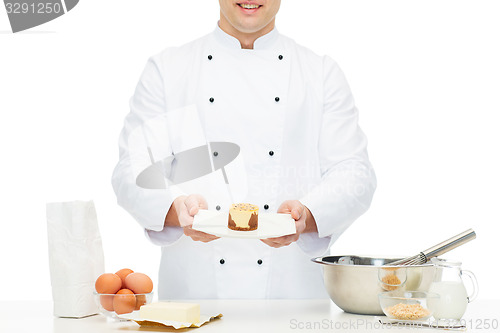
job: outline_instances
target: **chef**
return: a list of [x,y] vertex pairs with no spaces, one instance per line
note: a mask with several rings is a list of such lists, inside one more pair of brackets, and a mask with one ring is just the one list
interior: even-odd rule
[[[220,20],[212,33],[179,47],[168,48],[149,59],[134,93],[120,138],[120,158],[113,174],[112,182],[118,201],[140,224],[151,241],[160,246],[162,252],[159,276],[159,299],[244,298],[317,298],[328,297],[323,285],[321,266],[310,261],[312,257],[327,254],[332,243],[362,214],[369,208],[376,185],[375,177],[367,155],[367,140],[358,125],[358,113],[345,77],[337,64],[328,56],[319,56],[279,33],[275,26],[275,18],[280,6],[280,0],[220,0]],[[227,211],[233,201],[251,203],[260,206],[260,213],[288,213],[295,221],[295,234],[259,240],[219,237],[192,229],[193,218],[200,209]],[[224,175],[217,171],[179,184],[167,184],[166,188],[149,189],[138,186],[136,180],[139,173],[153,162],[211,142],[232,142],[240,148],[239,156],[226,166]],[[210,151],[212,158],[217,158],[218,151]],[[229,189],[224,178],[229,179]]]

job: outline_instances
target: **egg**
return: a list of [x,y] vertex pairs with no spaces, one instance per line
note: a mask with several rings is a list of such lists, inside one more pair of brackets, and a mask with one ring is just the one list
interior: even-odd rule
[[98,293],[103,294],[114,294],[119,290],[122,288],[122,282],[121,278],[117,275],[112,273],[104,273],[98,277],[95,283],[95,288]]
[[125,286],[136,294],[150,293],[153,289],[153,282],[146,274],[134,272],[128,275],[125,279]]
[[112,311],[114,310],[113,305],[113,301],[114,295],[100,295],[100,302],[103,308],[108,311]]
[[136,303],[135,310],[139,310],[141,306],[146,304],[147,303],[146,299],[146,295],[143,295],[139,294],[141,295],[136,295]]
[[113,307],[116,314],[123,314],[133,312],[136,306],[136,298],[134,294],[131,290],[127,289],[120,289],[113,297]]
[[125,279],[127,275],[134,272],[134,271],[128,268],[124,268],[114,273],[117,275],[121,278],[122,282],[122,285],[125,289]]

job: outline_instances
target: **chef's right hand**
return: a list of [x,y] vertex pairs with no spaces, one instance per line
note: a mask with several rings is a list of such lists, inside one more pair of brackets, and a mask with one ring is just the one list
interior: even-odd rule
[[209,242],[219,238],[219,237],[199,231],[192,229],[193,220],[195,215],[198,213],[199,209],[207,209],[208,205],[205,199],[200,194],[194,194],[187,196],[181,196],[176,198],[172,204],[165,220],[165,226],[181,226],[184,230],[184,234],[190,237],[195,241]]

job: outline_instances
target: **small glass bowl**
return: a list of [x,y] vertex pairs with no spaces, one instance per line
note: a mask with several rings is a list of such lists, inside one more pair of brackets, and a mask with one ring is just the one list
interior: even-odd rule
[[379,268],[378,275],[381,288],[386,291],[392,291],[401,289],[405,284],[407,280],[407,268],[399,266],[384,266]]
[[435,293],[416,291],[410,291],[396,290],[394,291],[386,292],[379,294],[379,301],[383,312],[388,318],[400,320],[419,321],[425,320],[431,317],[434,311],[433,306],[439,298],[440,296]]
[[[139,310],[142,305],[148,304],[153,301],[153,292],[144,294],[100,294],[94,291],[94,300],[98,308],[100,313],[109,318],[120,319],[119,316],[120,315],[134,312]],[[115,309],[114,307],[116,304],[119,308]]]

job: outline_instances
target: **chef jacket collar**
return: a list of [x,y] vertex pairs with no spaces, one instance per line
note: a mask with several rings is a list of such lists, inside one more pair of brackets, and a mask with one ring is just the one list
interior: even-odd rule
[[[255,40],[254,45],[254,50],[258,50],[271,49],[274,44],[278,38],[279,34],[275,26],[273,30]],[[216,39],[225,46],[232,49],[241,49],[241,44],[238,39],[228,34],[221,29],[218,23],[214,32]]]

